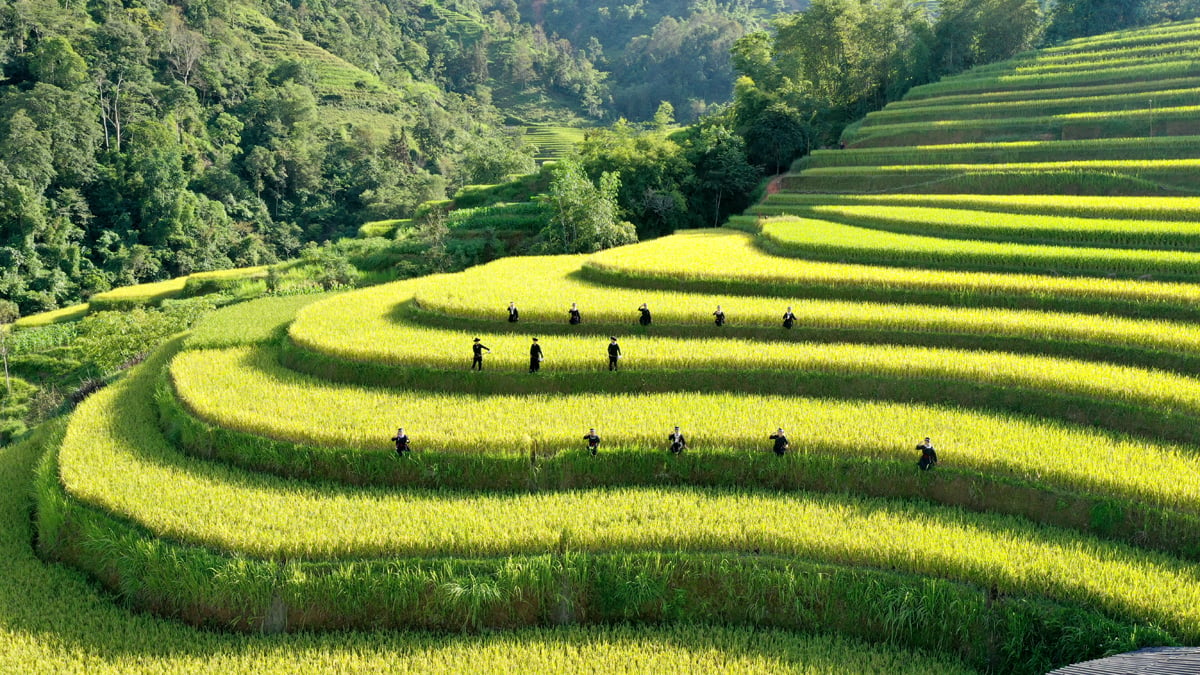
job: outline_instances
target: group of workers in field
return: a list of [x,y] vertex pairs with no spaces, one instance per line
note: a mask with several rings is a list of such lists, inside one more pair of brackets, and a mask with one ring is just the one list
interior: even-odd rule
[[[938,457],[929,437],[916,447],[922,453],[917,464],[922,471],[930,470],[938,463]],[[529,373],[538,373],[545,355],[537,337],[532,337],[530,347]],[[668,450],[671,454],[680,454],[688,447],[686,438],[677,425],[667,438]],[[772,443],[772,451],[779,456],[786,454],[791,447],[783,429],[779,428],[767,437]],[[608,370],[613,371],[618,370],[621,350],[617,337],[610,336],[607,348]],[[492,351],[474,337],[472,349],[473,355],[471,369],[483,371],[483,354]],[[404,456],[411,452],[410,440],[401,427],[391,440],[395,442],[397,455]],[[584,437],[589,453],[594,456],[599,450],[601,439],[593,427]],[[573,302],[567,312],[569,325],[578,325],[582,323],[582,316],[577,304]],[[643,303],[638,307],[640,325],[647,326],[652,325],[652,316],[647,304]],[[786,329],[792,329],[797,319],[790,306],[784,312],[782,326]],[[508,323],[519,323],[519,311],[514,301],[508,304]],[[725,326],[726,316],[719,304],[713,313],[715,326]]]
[[[538,338],[531,338],[529,369],[530,374],[540,372],[541,365],[544,360],[544,354]],[[616,336],[610,336],[607,348],[609,371],[619,370],[619,363],[621,356],[621,349]],[[483,370],[483,354],[492,351],[480,342],[480,338],[474,338],[472,349],[472,359],[471,370]],[[574,301],[567,311],[569,325],[581,325],[583,316]],[[652,325],[652,314],[646,303],[642,303],[638,308],[640,325],[647,326]],[[789,330],[794,326],[796,318],[790,305],[783,315],[782,327]],[[509,323],[519,323],[520,314],[515,302],[510,302],[507,309]],[[715,325],[719,327],[726,324],[726,314],[718,304],[713,314]]]
[[[922,453],[917,465],[923,472],[933,468],[938,462],[937,454],[929,437],[926,437],[916,448]],[[670,454],[678,455],[688,448],[687,440],[679,426],[675,427],[667,437],[667,449]],[[778,456],[784,456],[790,449],[790,443],[782,427],[767,437],[772,443],[771,451]],[[399,428],[395,436],[389,439],[395,443],[396,453],[399,457],[406,457],[411,451],[410,440],[403,428]],[[590,428],[583,438],[590,456],[597,456],[602,440],[595,428]]]

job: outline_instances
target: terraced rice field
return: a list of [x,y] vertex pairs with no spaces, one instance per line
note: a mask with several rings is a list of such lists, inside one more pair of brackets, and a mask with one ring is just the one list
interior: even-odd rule
[[[441,671],[1040,673],[1058,665],[1148,645],[1200,642],[1200,196],[1190,193],[1200,148],[1188,123],[1156,122],[1139,136],[1113,135],[1137,98],[1162,92],[1185,109],[1196,86],[1200,23],[1085,40],[918,89],[847,135],[848,150],[816,152],[783,181],[784,189],[722,229],[686,232],[589,256],[507,258],[475,269],[327,296],[265,299],[224,308],[26,443],[0,452],[1,575],[26,582],[0,591],[0,671],[224,672],[332,670]],[[917,470],[915,444],[931,435],[942,460],[932,472]],[[1042,133],[1054,116],[1089,121],[1091,134]],[[783,426],[792,444],[782,457],[772,453],[769,435]],[[689,442],[682,454],[669,453],[667,435],[678,424]],[[398,457],[389,439],[403,425],[414,451]],[[488,347],[481,373],[469,369],[474,338]],[[528,373],[532,337],[545,351],[538,374]],[[33,482],[37,501],[32,533],[24,497]],[[610,335],[623,350],[615,372],[607,362]],[[593,427],[603,440],[593,456],[582,438]],[[654,313],[651,326],[637,321],[642,302]],[[583,323],[567,323],[569,304],[577,303]],[[520,307],[520,322],[506,322],[509,301]],[[478,211],[471,218],[531,216]]]

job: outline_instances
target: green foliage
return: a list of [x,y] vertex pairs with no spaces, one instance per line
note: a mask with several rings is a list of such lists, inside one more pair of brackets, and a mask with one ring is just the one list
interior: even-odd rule
[[543,246],[549,252],[574,253],[591,252],[635,242],[638,236],[630,223],[618,222],[619,211],[617,193],[621,186],[620,173],[603,172],[598,185],[591,182],[577,159],[567,158],[556,163],[552,169],[552,177],[548,194],[544,202],[550,210],[549,222],[542,231]]
[[161,309],[136,308],[128,311],[103,311],[90,314],[80,322],[74,346],[81,359],[94,365],[101,374],[113,373],[128,364],[139,360],[170,336],[185,330],[214,307],[210,299],[198,298],[190,300],[166,302]]

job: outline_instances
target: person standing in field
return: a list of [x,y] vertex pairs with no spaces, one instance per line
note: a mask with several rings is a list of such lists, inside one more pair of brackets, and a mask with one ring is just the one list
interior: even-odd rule
[[577,325],[581,324],[581,314],[577,307],[576,303],[573,302],[568,312],[569,316],[569,325]]
[[769,438],[774,441],[773,452],[778,456],[783,456],[790,448],[788,440],[782,428],[778,428]]
[[596,456],[601,440],[597,434],[595,429],[591,428],[588,434],[583,437],[587,442],[587,445],[590,455]]
[[618,370],[618,362],[621,356],[621,351],[616,336],[610,336],[610,342],[607,348],[608,356],[608,367],[609,371],[614,371]]
[[646,303],[642,303],[638,310],[640,314],[639,323],[643,326],[649,326],[652,322],[651,314]]
[[538,338],[534,337],[532,340],[530,350],[530,360],[529,373],[536,373],[540,371],[540,365],[543,359],[543,354],[542,349],[538,343]]
[[918,462],[919,468],[923,471],[927,471],[934,467],[938,461],[937,455],[929,437],[926,437],[922,443],[917,445],[917,449],[921,451],[921,457]]
[[790,305],[783,316],[783,327],[786,329],[791,329],[794,325],[796,318]]
[[686,440],[681,431],[679,426],[675,426],[673,431],[668,437],[668,441],[670,442],[669,451],[673,454],[679,454],[687,448]]
[[514,302],[510,302],[508,308],[508,323],[517,323],[519,320],[519,312]]
[[471,369],[482,371],[483,359],[483,353],[491,350],[481,343],[479,338],[475,337],[473,341],[472,349],[473,353],[473,357]]
[[726,318],[725,314],[720,305],[718,305],[715,312],[712,314],[715,318],[715,325],[719,327],[724,326]]
[[408,436],[405,433],[403,428],[399,428],[395,436],[391,439],[395,444],[396,453],[398,457],[403,457],[408,454],[411,450]]

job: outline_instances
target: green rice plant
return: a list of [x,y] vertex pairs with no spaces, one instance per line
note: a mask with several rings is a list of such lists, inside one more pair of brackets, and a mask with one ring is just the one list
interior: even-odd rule
[[[632,326],[636,307],[644,302],[653,308],[657,323],[652,334],[662,337],[713,337],[717,335],[769,341],[865,341],[922,344],[916,334],[1022,338],[1032,341],[1024,348],[1016,338],[1007,346],[998,341],[996,349],[1049,353],[1057,351],[1054,340],[1079,347],[1100,345],[1147,350],[1146,359],[1133,362],[1158,368],[1173,368],[1167,353],[1200,355],[1200,333],[1187,324],[1156,321],[1135,321],[1092,315],[831,301],[799,297],[789,299],[602,287],[577,280],[578,257],[558,256],[500,260],[448,277],[405,283],[419,311],[404,314],[404,320],[465,330],[496,331],[509,301],[518,301],[523,317],[522,332],[535,331],[544,335],[624,333]],[[376,334],[378,343],[405,343],[395,305],[364,302],[365,293],[330,301],[329,312],[350,313],[350,305],[356,305],[358,325]],[[565,325],[567,303],[576,303],[587,316],[586,324],[576,327]],[[720,304],[730,320],[719,332],[712,328],[712,310]],[[791,308],[796,319],[793,331],[779,330],[784,306]],[[1065,353],[1076,358],[1104,358],[1082,349]],[[950,339],[943,346],[966,346],[972,343]],[[390,300],[402,295],[399,286],[394,286]],[[1193,373],[1197,365],[1180,366]]]
[[782,207],[793,206],[808,207],[820,205],[858,205],[943,208],[1007,214],[1020,214],[1103,219],[1119,219],[1169,221],[1200,221],[1200,197],[1147,197],[1125,196],[1119,199],[1104,197],[1073,195],[989,195],[969,194],[947,195],[915,194],[857,195],[815,195],[780,192],[767,198],[766,205]]
[[[1122,498],[1173,509],[1200,512],[1200,490],[1183,476],[1200,476],[1200,465],[1190,449],[1164,444],[1121,438],[1060,424],[932,406],[859,401],[852,402],[752,394],[697,394],[686,390],[651,394],[624,394],[600,391],[595,393],[489,395],[384,390],[329,383],[282,368],[267,349],[190,350],[175,357],[169,372],[181,405],[202,420],[217,427],[308,446],[357,451],[338,461],[354,462],[354,453],[392,459],[388,431],[403,424],[423,452],[485,457],[528,458],[531,452],[548,457],[574,449],[582,454],[581,438],[588,428],[598,428],[606,440],[604,455],[663,451],[662,439],[675,424],[687,430],[698,451],[712,454],[754,452],[766,455],[768,434],[778,425],[790,429],[794,446],[803,452],[894,462],[900,467],[914,461],[909,436],[932,435],[953,452],[955,467],[1093,494]],[[1120,460],[1133,454],[1142,458],[1135,465]],[[920,373],[914,371],[910,383],[920,387]],[[377,464],[374,457],[363,457],[361,465]],[[679,381],[686,388],[690,379],[681,373]]]
[[880,567],[997,587],[998,591],[1086,604],[1117,615],[1157,623],[1191,640],[1200,633],[1200,583],[1191,564],[1070,532],[1035,526],[1021,519],[966,513],[958,510],[851,497],[667,488],[598,490],[497,496],[315,487],[254,475],[179,456],[156,431],[150,390],[166,353],[149,360],[135,375],[100,392],[82,404],[68,426],[59,455],[59,477],[71,498],[136,523],[162,538],[263,558],[283,556],[316,560],[347,560],[386,556],[486,556],[535,555],[566,548],[583,553],[673,551],[677,552],[748,551],[804,557],[833,563]]
[[990,118],[1035,117],[1065,113],[1140,110],[1155,107],[1195,106],[1200,100],[1200,90],[1191,88],[1178,90],[1162,89],[1149,93],[1142,92],[1138,93],[1066,98],[1044,100],[1039,98],[1034,100],[931,106],[916,108],[884,109],[867,115],[863,124],[864,128],[885,124]]
[[[1059,161],[1108,159],[1118,155],[1126,160],[1152,159],[1193,158],[1200,154],[1200,137],[1111,138],[1074,141],[1022,141],[999,143],[977,143],[900,147],[881,147],[846,150],[819,150],[796,162],[791,169],[794,174],[809,168],[827,168],[847,166],[868,166],[910,164],[963,164],[1022,163]],[[787,193],[778,193],[771,198]]]
[[189,333],[187,343],[190,348],[210,348],[263,343],[279,337],[300,308],[326,297],[326,293],[262,298],[232,305],[216,311],[200,320]]
[[1142,80],[1175,79],[1200,75],[1200,69],[1192,59],[1181,58],[1176,60],[1162,60],[1129,66],[1024,76],[1009,73],[979,77],[945,78],[938,82],[913,88],[905,98],[916,99],[948,95],[959,95],[981,92],[1024,89],[1029,90],[1077,86],[1097,86],[1102,84],[1123,83]]
[[950,106],[958,105],[1025,101],[1035,98],[1046,101],[1062,98],[1104,96],[1139,93],[1146,94],[1166,89],[1184,89],[1193,88],[1200,84],[1200,79],[1193,77],[1183,77],[1170,79],[1136,81],[1090,86],[1080,86],[1030,90],[987,91],[964,94],[951,94],[922,98],[907,98],[887,104],[889,109],[913,109],[925,107]]
[[374,221],[365,223],[358,228],[357,235],[360,238],[366,238],[379,237],[390,238],[394,236],[397,230],[406,226],[411,223],[411,219],[392,219],[388,220]]
[[123,287],[93,295],[89,301],[90,311],[116,311],[132,309],[136,307],[151,306],[161,303],[162,300],[181,296],[188,277],[180,277],[160,282],[156,282]]
[[[845,672],[964,673],[972,671],[954,659],[840,637],[807,636],[760,627],[654,626],[597,626],[491,632],[480,635],[450,635],[408,631],[338,632],[248,636],[201,630],[142,612],[130,612],[97,585],[64,565],[47,565],[32,552],[28,497],[34,465],[42,454],[43,440],[39,437],[0,450],[0,573],[9,582],[0,586],[0,671],[36,674],[86,671],[100,675],[182,673],[323,673],[339,671],[412,673],[511,672],[626,672],[630,669],[684,672],[696,667],[735,673],[795,673],[817,675]],[[128,572],[139,572],[135,560],[149,559],[149,550],[180,552],[160,541],[154,546],[110,547],[114,555],[126,554]],[[865,572],[846,576],[845,591],[865,600],[872,583],[888,579]],[[947,587],[939,596],[982,613],[984,595]],[[247,579],[254,565],[243,559],[208,584],[217,585]],[[877,593],[864,609],[883,617],[904,606]],[[1003,616],[1034,615],[1045,607],[1022,609],[1022,603],[1012,603]],[[797,574],[799,579],[833,579],[830,568]],[[1077,651],[1047,653],[1056,664],[1078,660]],[[176,565],[196,562],[195,551],[173,557]],[[940,587],[910,585],[910,595]],[[879,587],[904,591],[903,579]],[[906,635],[898,631],[895,642],[903,642]],[[964,615],[947,613],[947,622]],[[171,563],[159,557],[158,568]],[[39,519],[50,514],[41,508]],[[868,638],[879,641],[882,632]]]
[[1200,270],[1200,254],[1186,251],[1086,248],[950,239],[901,234],[838,224],[823,220],[784,217],[767,220],[763,227],[763,237],[773,248],[789,254],[818,259],[964,269],[993,269],[997,271],[1139,276],[1194,280]]
[[1200,249],[1200,222],[1157,220],[1120,220],[1018,214],[985,213],[969,210],[891,206],[813,205],[796,208],[795,213],[857,226],[902,233],[961,239],[982,239],[1018,243],[1039,243],[1073,246],[1108,247],[1123,247],[1143,249]]
[[[726,229],[680,231],[674,235],[598,253],[585,261],[581,271],[585,278],[615,285],[785,297],[838,297],[890,302],[919,302],[974,306],[1060,308],[1072,311],[1160,317],[1200,317],[1189,309],[1200,301],[1200,285],[1132,280],[912,269],[790,259],[764,253],[754,235]],[[712,267],[712,260],[722,260],[721,267]]]
[[87,303],[83,303],[19,318],[13,325],[17,328],[35,328],[60,323],[76,321],[86,316],[90,308]]

